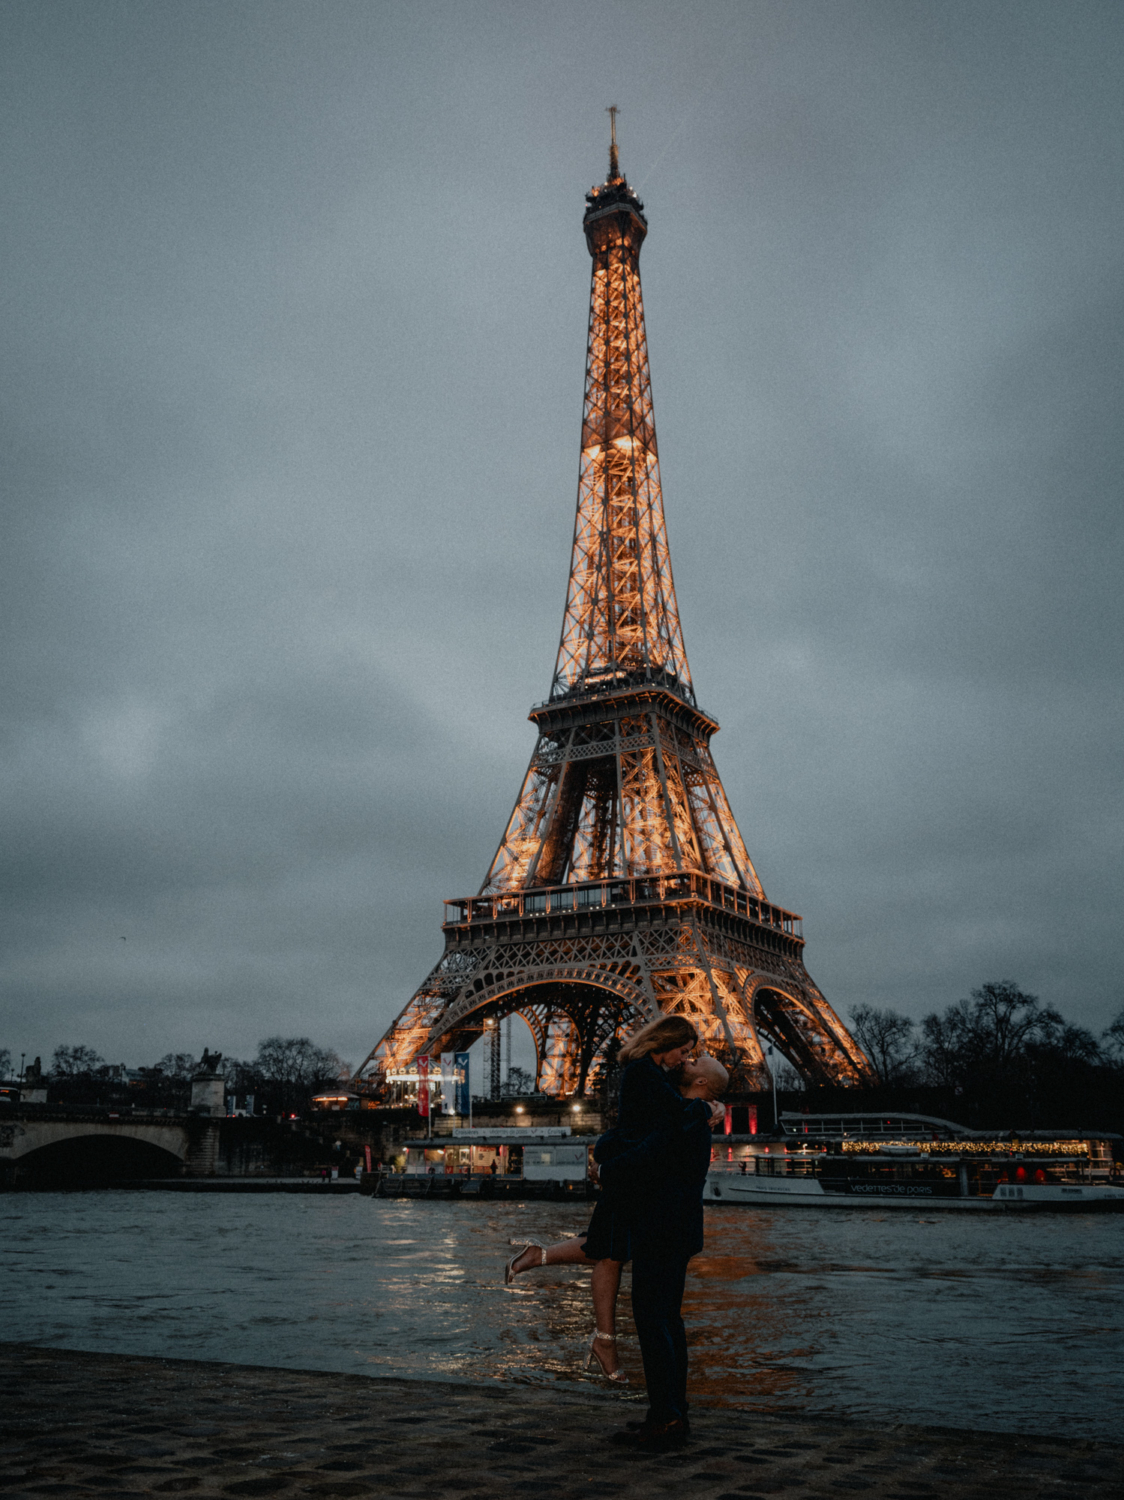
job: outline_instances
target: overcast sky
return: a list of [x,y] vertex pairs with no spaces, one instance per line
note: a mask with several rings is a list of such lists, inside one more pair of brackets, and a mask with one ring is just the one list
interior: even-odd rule
[[723,724],[712,748],[767,895],[804,916],[808,967],[839,1012],[865,1001],[918,1015],[1007,977],[1098,1032],[1122,1006],[1121,507],[1124,213],[1124,9],[1117,3],[513,3],[9,3],[0,10],[5,358],[3,411],[3,931],[0,1045],[31,1055],[78,1042],[136,1066],[172,1050],[249,1055],[263,1035],[304,1033],[358,1063],[441,953],[441,900],[477,890],[502,832],[535,738],[525,712],[548,691],[563,607],[576,488],[589,277],[582,195],[606,173],[607,104],[620,105],[621,165],[646,202],[651,230],[641,259],[665,502],[685,639],[700,704]]

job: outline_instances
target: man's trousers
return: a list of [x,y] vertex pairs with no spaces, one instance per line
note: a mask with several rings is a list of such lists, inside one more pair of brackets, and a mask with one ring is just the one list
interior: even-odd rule
[[681,1307],[689,1256],[634,1243],[632,1266],[632,1308],[642,1354],[649,1404],[648,1420],[655,1424],[687,1418],[687,1349]]

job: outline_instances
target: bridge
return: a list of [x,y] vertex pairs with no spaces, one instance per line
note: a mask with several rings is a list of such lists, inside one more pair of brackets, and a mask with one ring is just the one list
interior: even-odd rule
[[201,1113],[170,1115],[67,1110],[38,1106],[6,1112],[0,1117],[0,1188],[104,1186],[119,1181],[180,1176],[209,1176],[215,1172],[219,1141],[219,1119]]

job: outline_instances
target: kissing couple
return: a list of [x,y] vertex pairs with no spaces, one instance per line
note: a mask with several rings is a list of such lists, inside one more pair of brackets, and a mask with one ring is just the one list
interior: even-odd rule
[[523,1247],[505,1266],[505,1283],[542,1266],[568,1263],[592,1265],[591,1290],[596,1322],[588,1362],[614,1383],[628,1383],[617,1356],[615,1308],[623,1264],[632,1261],[632,1310],[641,1351],[649,1404],[645,1420],[612,1435],[611,1440],[653,1452],[681,1446],[689,1435],[686,1340],[681,1310],[688,1261],[703,1248],[702,1194],[711,1157],[711,1129],[724,1120],[724,1107],[716,1101],[728,1083],[727,1071],[713,1056],[697,1055],[698,1031],[684,1016],[665,1016],[642,1027],[626,1041],[618,1056],[623,1068],[617,1125],[599,1138],[593,1153],[602,1190],[585,1233],[547,1247],[533,1240],[512,1242]]

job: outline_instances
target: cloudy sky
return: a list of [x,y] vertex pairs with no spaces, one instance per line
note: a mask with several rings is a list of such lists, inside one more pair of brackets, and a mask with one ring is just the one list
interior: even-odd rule
[[0,1045],[31,1055],[78,1042],[134,1065],[205,1046],[244,1056],[268,1033],[306,1033],[357,1063],[440,954],[441,900],[477,889],[502,831],[535,738],[525,712],[547,692],[560,627],[576,490],[589,268],[581,227],[584,191],[606,172],[607,103],[619,104],[622,165],[645,199],[651,227],[642,262],[665,501],[688,654],[701,704],[723,724],[714,755],[768,895],[804,915],[809,969],[839,1011],[865,1001],[918,1015],[1007,977],[1097,1031],[1124,1005],[1121,851],[1121,411],[1124,320],[1124,10],[1116,3],[817,3],[242,3],[7,0],[0,12],[4,301],[2,650],[3,784]]

